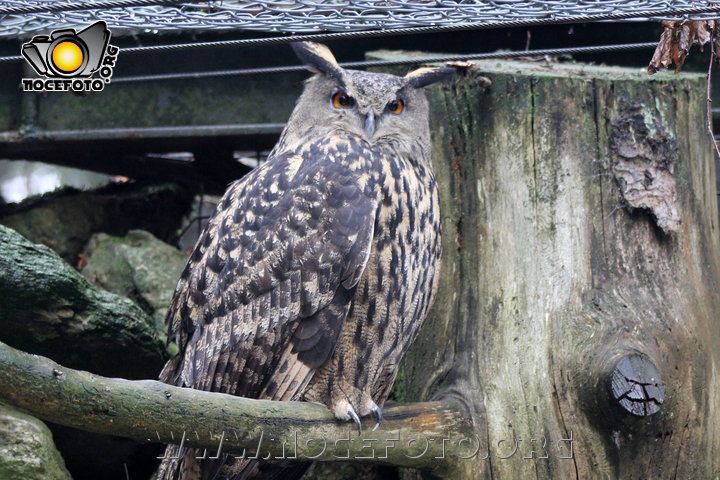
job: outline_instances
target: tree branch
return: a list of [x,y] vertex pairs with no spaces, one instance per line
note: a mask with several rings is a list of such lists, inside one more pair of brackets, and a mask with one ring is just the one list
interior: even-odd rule
[[480,445],[470,425],[458,409],[444,402],[411,403],[389,406],[384,410],[385,422],[375,431],[371,431],[373,421],[363,421],[363,432],[360,436],[352,423],[337,422],[328,409],[321,405],[301,402],[283,402],[249,399],[171,386],[157,381],[113,379],[63,367],[48,359],[16,350],[0,342],[0,397],[4,402],[28,412],[42,419],[87,431],[126,437],[142,442],[182,443],[186,446],[206,448],[210,457],[219,451],[252,457],[306,460],[374,462],[400,466],[431,469],[438,473],[447,472],[460,457],[471,457]]

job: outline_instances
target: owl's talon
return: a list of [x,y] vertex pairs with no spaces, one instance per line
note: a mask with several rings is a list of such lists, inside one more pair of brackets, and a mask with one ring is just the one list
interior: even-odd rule
[[381,408],[376,404],[373,401],[372,404],[371,409],[374,414],[376,418],[376,423],[372,430],[373,431],[374,431],[378,428],[379,428],[383,421],[383,417]]
[[349,416],[350,416],[357,426],[358,432],[360,435],[362,432],[362,428],[360,420],[358,416],[352,407],[350,407],[347,412]]

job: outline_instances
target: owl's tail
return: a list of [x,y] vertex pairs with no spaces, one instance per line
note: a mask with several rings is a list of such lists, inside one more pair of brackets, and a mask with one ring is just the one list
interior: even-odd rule
[[200,480],[202,476],[200,461],[196,458],[196,452],[192,449],[182,449],[186,452],[181,455],[181,447],[174,445],[167,445],[164,457],[160,464],[156,474],[153,480]]

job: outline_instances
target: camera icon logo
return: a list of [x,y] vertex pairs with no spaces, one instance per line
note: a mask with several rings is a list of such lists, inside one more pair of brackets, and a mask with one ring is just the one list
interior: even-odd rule
[[[27,91],[55,91],[62,90],[85,91],[98,91],[103,89],[103,83],[109,83],[119,48],[109,44],[111,34],[104,21],[99,21],[80,31],[73,29],[61,29],[53,31],[49,35],[38,35],[33,37],[31,41],[22,45],[22,54],[38,75],[45,76],[46,80],[23,79],[23,88]],[[97,71],[100,78],[90,79]],[[61,78],[68,81],[62,82]]]

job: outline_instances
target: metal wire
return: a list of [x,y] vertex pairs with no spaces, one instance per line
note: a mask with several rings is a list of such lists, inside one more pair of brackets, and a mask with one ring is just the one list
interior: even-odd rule
[[[336,32],[339,38],[350,38],[353,32],[387,30],[379,34],[432,33],[484,28],[532,26],[555,23],[573,23],[606,20],[643,20],[676,17],[693,19],[716,18],[720,12],[720,0],[705,1],[689,0],[499,0],[296,0],[226,0],[219,2],[185,2],[177,6],[160,6],[175,1],[105,0],[93,2],[79,2],[71,0],[9,0],[0,2],[0,20],[0,37],[18,37],[63,27],[85,25],[98,20],[106,21],[115,34],[154,31],[211,30],[250,30],[270,32],[301,33]],[[143,5],[121,8],[107,6],[139,2]],[[21,14],[32,10],[33,15]]]
[[[139,6],[146,6],[187,3],[187,0],[99,0],[101,1],[69,3],[54,2],[51,4],[46,3],[9,6],[4,7],[0,6],[0,15],[24,15],[32,13],[46,13],[79,10],[121,8]],[[18,3],[16,2],[3,2],[6,3]]]
[[[453,55],[410,57],[406,59],[347,62],[339,63],[346,68],[362,68],[407,65],[413,65],[423,63],[443,63],[457,61],[526,57],[558,56],[573,54],[582,54],[603,53],[627,50],[646,49],[655,48],[658,43],[648,42],[646,43],[639,43],[563,48],[529,50],[525,51],[499,52]],[[184,79],[196,79],[216,77],[283,73],[307,71],[306,66],[288,66],[212,71],[200,72],[189,72],[149,75],[118,77],[112,79],[112,84],[144,81],[162,81]]]

